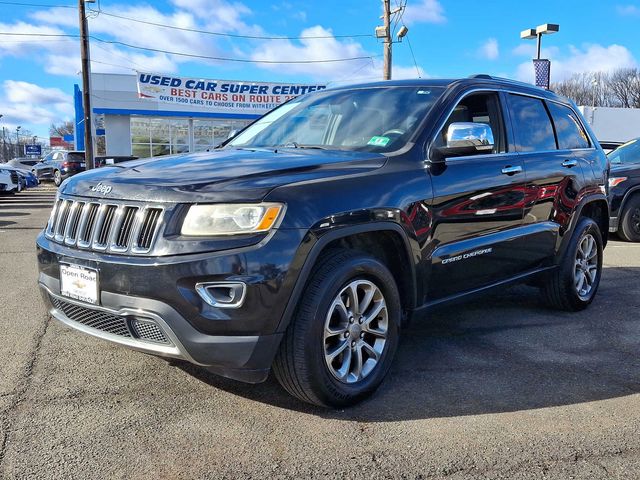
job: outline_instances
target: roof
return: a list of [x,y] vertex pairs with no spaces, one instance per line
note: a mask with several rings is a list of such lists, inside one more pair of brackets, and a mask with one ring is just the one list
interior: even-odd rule
[[491,76],[486,74],[477,74],[466,78],[450,79],[417,79],[389,80],[347,85],[330,88],[334,90],[360,88],[407,86],[445,87],[450,87],[455,85],[460,87],[485,86],[491,88],[511,88],[518,91],[550,99],[558,100],[564,103],[570,103],[570,101],[564,97],[559,95],[552,91],[543,89],[527,83],[505,78]]

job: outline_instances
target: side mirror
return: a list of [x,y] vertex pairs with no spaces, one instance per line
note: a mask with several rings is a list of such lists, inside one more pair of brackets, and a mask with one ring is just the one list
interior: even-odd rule
[[449,157],[453,157],[486,153],[490,153],[494,147],[494,139],[491,127],[485,123],[463,122],[454,122],[449,125],[446,134],[447,146],[435,147],[435,151],[437,159],[443,160]]

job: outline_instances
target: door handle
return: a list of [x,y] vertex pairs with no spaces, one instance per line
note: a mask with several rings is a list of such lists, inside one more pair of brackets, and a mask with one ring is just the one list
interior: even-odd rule
[[501,173],[510,176],[515,174],[520,173],[524,170],[521,166],[504,166],[506,167],[502,168]]
[[571,168],[577,166],[577,160],[573,159],[567,159],[569,160],[565,160],[562,164],[563,167],[567,168]]

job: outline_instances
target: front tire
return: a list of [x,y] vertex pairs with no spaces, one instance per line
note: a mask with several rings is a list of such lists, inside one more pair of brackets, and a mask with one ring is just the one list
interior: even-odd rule
[[631,242],[640,242],[640,195],[637,194],[628,201],[621,216],[620,227],[618,233],[625,240]]
[[61,185],[62,181],[62,176],[60,171],[58,170],[57,169],[54,173],[54,183],[56,187],[59,187]]
[[401,310],[399,294],[393,275],[383,263],[370,256],[350,250],[330,250],[319,259],[280,346],[273,367],[276,378],[289,393],[306,402],[326,407],[343,407],[355,404],[373,393],[379,386],[389,369],[398,345]]
[[576,311],[583,310],[593,301],[599,285],[602,269],[603,243],[600,230],[596,222],[592,218],[582,217],[578,222],[562,259],[556,270],[549,275],[543,287],[543,292],[548,304],[553,307],[568,311]]

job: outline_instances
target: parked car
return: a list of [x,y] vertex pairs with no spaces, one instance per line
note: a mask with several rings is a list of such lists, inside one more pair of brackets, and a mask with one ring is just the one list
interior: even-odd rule
[[20,190],[27,188],[33,187],[38,185],[38,180],[36,176],[30,170],[16,167],[10,161],[4,164],[0,164],[0,167],[13,171],[17,172],[19,182]]
[[57,150],[49,153],[39,162],[34,166],[32,170],[39,180],[53,180],[55,185],[59,186],[65,179],[85,170],[85,155],[84,151],[69,151]]
[[20,169],[33,170],[31,169],[42,160],[39,158],[25,157],[18,157],[8,161],[7,164]]
[[5,166],[4,164],[0,164],[0,192],[5,193],[14,193],[22,191],[22,184],[19,177],[17,172],[13,169]]
[[608,159],[574,104],[562,96],[521,83],[483,75],[465,79],[388,81],[325,90],[298,97],[270,112],[213,151],[128,162],[120,168],[96,169],[73,177],[63,184],[46,228],[37,238],[40,286],[51,316],[82,332],[149,353],[186,360],[228,377],[252,383],[264,381],[271,368],[286,390],[305,402],[336,407],[353,404],[373,393],[388,372],[407,320],[425,320],[430,309],[515,282],[537,282],[549,304],[569,312],[587,308],[598,290],[609,223],[606,189]]
[[608,154],[611,166],[611,170],[609,178],[610,228],[610,232],[614,232],[627,241],[640,242],[640,139],[634,139],[618,148]]
[[605,141],[599,141],[600,145],[606,154],[607,154],[624,144],[626,142]]
[[23,169],[16,169],[19,176],[23,182],[23,188],[30,188],[38,186],[39,182],[36,176],[31,171]]

